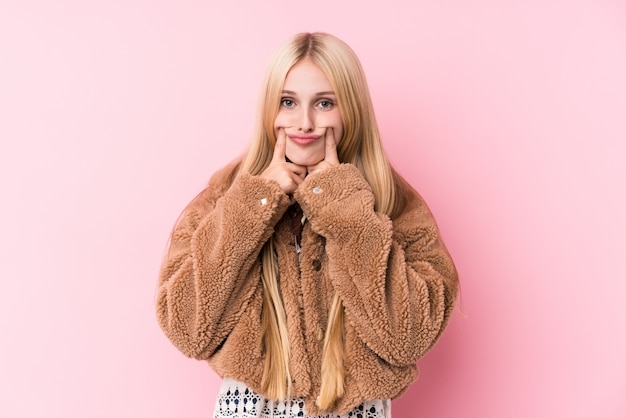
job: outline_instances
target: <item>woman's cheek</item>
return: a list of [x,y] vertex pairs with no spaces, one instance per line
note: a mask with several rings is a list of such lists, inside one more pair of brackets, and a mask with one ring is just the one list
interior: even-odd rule
[[343,132],[343,123],[340,115],[338,111],[332,111],[319,116],[318,119],[318,126],[323,126],[328,128],[332,128],[335,134],[335,138],[338,142],[341,137]]
[[290,118],[282,112],[281,113],[280,111],[275,120],[274,125],[275,130],[278,130],[278,128],[283,128],[292,126],[291,125],[289,118],[290,120]]

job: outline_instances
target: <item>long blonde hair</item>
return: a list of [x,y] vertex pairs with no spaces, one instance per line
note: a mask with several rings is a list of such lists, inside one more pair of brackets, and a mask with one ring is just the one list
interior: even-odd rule
[[[326,33],[302,33],[296,35],[279,49],[270,64],[260,99],[255,132],[250,146],[242,162],[240,170],[255,175],[260,175],[270,163],[276,141],[274,122],[279,109],[283,84],[290,69],[306,56],[325,73],[335,93],[343,122],[344,132],[337,149],[340,162],[353,164],[358,168],[371,187],[375,198],[375,210],[392,218],[400,213],[406,201],[406,196],[412,190],[392,168],[384,152],[364,74],[360,62],[349,46],[339,39]],[[278,286],[279,270],[273,240],[269,239],[261,253],[263,297],[262,324],[265,348],[265,363],[262,386],[266,396],[275,399],[285,399],[291,395],[292,382],[289,366],[289,345],[286,314]],[[345,378],[344,355],[344,308],[340,297],[335,293],[330,307],[323,347],[320,394],[317,405],[322,409],[329,409],[343,396]]]

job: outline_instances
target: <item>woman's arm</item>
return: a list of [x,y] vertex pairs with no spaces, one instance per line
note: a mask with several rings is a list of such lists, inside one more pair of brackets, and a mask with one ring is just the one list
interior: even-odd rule
[[411,365],[434,344],[447,322],[455,300],[457,288],[457,275],[453,263],[440,239],[435,222],[425,204],[417,195],[408,203],[404,213],[393,222],[387,216],[374,212],[374,197],[369,186],[356,167],[349,164],[342,164],[309,176],[298,189],[296,196],[308,218],[314,231],[326,238],[326,250],[329,260],[329,272],[332,285],[342,298],[347,318],[355,328],[361,339],[384,360],[395,365]]
[[157,297],[157,314],[160,326],[173,344],[187,356],[202,359],[210,357],[228,336],[246,308],[248,301],[260,284],[258,255],[263,245],[272,234],[275,225],[289,205],[289,199],[276,183],[246,174],[239,174],[228,188],[229,172],[225,169],[214,176],[209,185],[184,211],[172,234],[169,249],[161,269]]

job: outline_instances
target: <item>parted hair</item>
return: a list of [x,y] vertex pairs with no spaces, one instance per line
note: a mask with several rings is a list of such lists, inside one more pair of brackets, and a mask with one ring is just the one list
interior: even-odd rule
[[[374,194],[376,211],[393,218],[401,212],[405,204],[407,195],[413,190],[392,168],[383,149],[367,84],[361,65],[356,55],[348,45],[336,37],[325,33],[302,33],[294,36],[277,51],[269,65],[261,92],[255,129],[251,143],[239,170],[254,175],[260,175],[270,164],[276,142],[274,124],[279,108],[284,82],[290,69],[304,58],[308,58],[324,72],[335,93],[343,124],[343,137],[338,140],[337,152],[340,163],[350,163],[356,166],[369,184]],[[290,396],[292,382],[289,366],[289,345],[286,316],[278,284],[280,274],[272,238],[264,246],[260,255],[262,270],[263,298],[262,325],[265,350],[265,363],[262,384],[264,395],[273,399],[285,399]],[[345,370],[344,365],[344,309],[340,296],[335,292],[330,308],[323,346],[320,395],[318,399],[318,406],[323,409],[330,409],[344,393]]]

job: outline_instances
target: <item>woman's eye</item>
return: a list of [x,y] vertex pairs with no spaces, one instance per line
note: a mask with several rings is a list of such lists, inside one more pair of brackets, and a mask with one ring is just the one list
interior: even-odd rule
[[281,99],[281,106],[286,107],[293,107],[295,104],[293,100],[285,98]]
[[334,104],[332,101],[328,100],[322,100],[324,101],[320,101],[318,104],[319,107],[325,110],[328,110],[333,108]]

